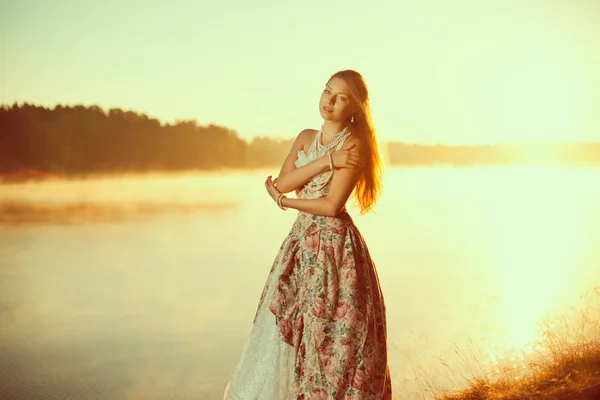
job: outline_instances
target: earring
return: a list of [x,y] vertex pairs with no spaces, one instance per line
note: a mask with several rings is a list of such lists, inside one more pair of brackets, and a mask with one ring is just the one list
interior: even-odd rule
[[352,114],[350,122],[353,123],[354,123],[354,117]]

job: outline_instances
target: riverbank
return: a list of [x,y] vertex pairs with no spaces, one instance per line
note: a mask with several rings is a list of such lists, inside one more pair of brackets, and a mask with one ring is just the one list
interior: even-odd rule
[[596,287],[594,291],[584,294],[588,299],[587,306],[579,312],[577,318],[562,318],[544,322],[542,326],[543,337],[539,352],[524,359],[520,366],[499,365],[495,371],[487,374],[468,378],[463,389],[449,393],[436,393],[435,400],[543,400],[596,400],[600,398],[600,287]]

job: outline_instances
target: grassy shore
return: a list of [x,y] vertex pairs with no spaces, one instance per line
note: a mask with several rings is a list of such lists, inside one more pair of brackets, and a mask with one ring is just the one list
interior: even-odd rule
[[483,369],[478,367],[478,373],[470,377],[464,377],[466,381],[461,390],[443,392],[426,383],[422,384],[425,391],[433,393],[436,400],[589,400],[600,400],[600,286],[595,289],[583,295],[585,308],[574,309],[559,318],[542,321],[540,326],[543,337],[537,353],[526,357],[520,365],[498,364],[494,371],[482,373]]

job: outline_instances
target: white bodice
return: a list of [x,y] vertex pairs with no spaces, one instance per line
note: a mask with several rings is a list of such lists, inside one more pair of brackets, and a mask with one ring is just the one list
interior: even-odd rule
[[[345,141],[351,133],[347,130],[342,131],[339,138],[333,139],[340,142],[331,147],[329,145],[325,146],[321,144],[322,132],[321,128],[315,136],[313,141],[307,151],[302,150],[298,151],[298,155],[295,164],[297,168],[301,167],[322,156],[341,149]],[[304,199],[317,198],[324,196],[329,192],[334,171],[328,170],[311,179],[302,189],[299,197]]]

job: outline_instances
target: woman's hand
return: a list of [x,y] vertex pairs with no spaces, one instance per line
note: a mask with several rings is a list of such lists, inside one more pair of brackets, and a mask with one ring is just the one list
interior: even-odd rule
[[350,169],[361,166],[361,161],[358,150],[355,144],[352,144],[348,149],[331,152],[333,165],[336,168],[348,168]]
[[276,177],[273,181],[272,176],[268,176],[266,181],[265,182],[265,186],[267,191],[271,197],[276,201],[277,197],[280,193],[276,186],[275,186],[277,179]]

